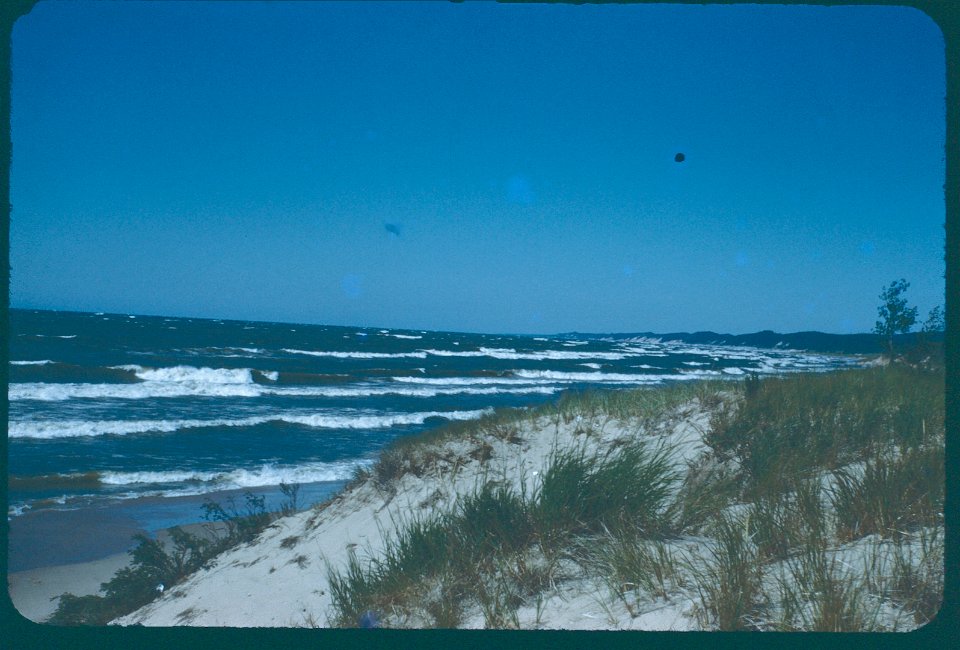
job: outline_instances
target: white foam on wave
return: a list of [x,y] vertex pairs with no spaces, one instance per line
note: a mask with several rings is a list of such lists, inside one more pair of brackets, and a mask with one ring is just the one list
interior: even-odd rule
[[669,353],[659,348],[650,348],[631,346],[622,346],[621,349],[629,356],[665,357],[669,356]]
[[11,517],[19,516],[32,509],[29,504],[11,504],[8,508],[8,522]]
[[197,397],[257,397],[264,393],[261,387],[254,384],[234,384],[191,382],[169,382],[150,381],[136,384],[21,383],[9,384],[8,396],[11,401],[21,400],[60,401],[72,399],[131,399]]
[[439,411],[408,413],[402,414],[339,416],[320,415],[284,416],[283,421],[307,425],[312,427],[348,429],[377,429],[404,425],[423,424],[428,418],[443,418],[449,420],[468,420],[475,419],[492,412],[492,408],[468,411]]
[[390,379],[398,383],[432,386],[461,386],[535,384],[546,383],[550,382],[512,376],[494,377],[431,377],[397,376]]
[[426,353],[436,356],[447,357],[487,357],[508,360],[577,360],[584,359],[621,360],[631,355],[615,352],[580,352],[556,350],[548,350],[532,352],[519,352],[514,349],[482,347],[475,351],[459,351],[427,349]]
[[251,369],[198,368],[191,366],[176,366],[153,369],[141,369],[135,371],[136,376],[146,381],[170,383],[222,384],[253,384]]
[[100,482],[106,485],[121,486],[131,486],[189,484],[201,488],[201,492],[230,489],[263,487],[271,485],[339,481],[350,479],[358,468],[369,466],[373,462],[368,459],[324,463],[319,462],[293,466],[280,466],[269,464],[250,469],[237,469],[219,472],[215,471],[197,471],[183,470],[131,472],[103,472],[100,476]]
[[259,348],[233,347],[228,347],[226,348],[214,348],[216,352],[215,356],[226,358],[246,358],[253,356],[263,355],[266,350]]
[[474,395],[511,394],[551,394],[558,391],[558,387],[544,386],[516,386],[510,385],[487,387],[453,386],[441,386],[435,387],[402,385],[366,384],[344,387],[267,386],[254,384],[212,384],[193,382],[144,382],[135,384],[67,384],[21,383],[9,384],[8,395],[10,400],[62,401],[72,399],[131,399],[197,397],[244,397],[253,398],[265,395],[275,395],[291,397],[361,397],[379,395],[397,395],[413,397],[434,397],[438,395],[469,394]]
[[322,388],[311,394],[332,397],[347,397],[381,395],[397,395],[413,397],[434,397],[438,395],[483,395],[506,394],[552,394],[559,391],[560,387],[552,386],[521,386],[510,385],[483,387],[459,386],[439,386],[435,387],[421,386],[406,386],[402,387],[385,385],[387,386],[371,386],[351,388]]
[[265,415],[239,419],[187,420],[89,421],[74,420],[62,421],[35,421],[9,422],[8,433],[10,438],[48,439],[110,435],[126,435],[142,433],[167,433],[191,429],[218,427],[250,427],[272,422],[284,422],[323,429],[380,429],[406,425],[423,424],[428,418],[443,418],[449,420],[467,420],[476,419],[490,413],[490,409],[463,411],[436,411],[405,413],[379,414],[367,411],[339,411],[334,413]]
[[413,340],[422,339],[423,337],[419,335],[414,335],[394,334],[390,334],[395,338],[400,339],[404,339]]
[[364,359],[406,358],[426,358],[427,353],[422,351],[399,353],[383,353],[344,351],[314,351],[283,348],[283,351],[293,354],[297,354],[321,357]]
[[40,360],[36,361],[22,360],[11,360],[9,365],[46,365],[56,363],[51,360]]
[[590,372],[579,373],[573,372],[527,370],[516,371],[517,376],[523,378],[544,380],[560,382],[595,383],[636,383],[641,384],[658,383],[665,379],[673,378],[675,375],[660,375]]

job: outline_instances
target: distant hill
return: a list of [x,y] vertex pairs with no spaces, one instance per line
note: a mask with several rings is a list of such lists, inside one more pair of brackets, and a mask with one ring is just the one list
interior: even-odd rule
[[[592,338],[643,338],[658,339],[662,341],[677,341],[693,344],[703,344],[756,347],[761,348],[784,348],[816,352],[848,354],[880,354],[883,350],[881,338],[874,334],[832,334],[814,331],[787,333],[779,333],[769,330],[763,330],[758,332],[738,335],[717,333],[712,331],[661,333],[644,332],[636,333],[599,334],[569,333],[562,335]],[[898,346],[907,347],[912,345],[916,339],[916,333],[895,336],[895,342]],[[943,339],[943,333],[934,333],[931,338],[938,341]]]

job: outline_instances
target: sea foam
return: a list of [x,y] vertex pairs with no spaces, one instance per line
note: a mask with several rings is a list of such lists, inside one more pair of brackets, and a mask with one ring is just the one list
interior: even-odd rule
[[[128,472],[101,472],[100,481],[103,485],[122,486],[140,486],[153,485],[158,486],[180,484],[192,485],[196,488],[203,484],[201,492],[207,491],[268,486],[283,484],[341,481],[351,478],[357,469],[372,464],[368,458],[359,460],[324,463],[320,462],[289,466],[266,464],[258,467],[236,469],[224,472],[179,470]],[[183,493],[182,489],[175,493]]]
[[304,414],[277,414],[235,419],[212,419],[208,420],[188,419],[179,420],[93,421],[70,420],[64,421],[38,421],[10,422],[8,426],[9,438],[24,438],[47,439],[147,433],[167,433],[195,429],[218,427],[251,427],[273,422],[283,422],[323,429],[382,429],[397,426],[420,424],[431,418],[440,418],[450,420],[466,420],[475,419],[489,413],[490,409],[461,411],[437,411],[381,414],[365,411]]
[[76,384],[18,383],[9,385],[8,396],[10,400],[62,401],[73,399],[135,399],[188,397],[253,398],[269,395],[292,397],[361,397],[381,395],[395,395],[413,397],[433,397],[441,395],[551,394],[561,390],[555,386],[518,386],[512,385],[481,387],[459,386],[440,386],[436,387],[382,384],[363,384],[341,387],[289,386],[269,386],[241,383],[158,382],[153,381],[134,384]]

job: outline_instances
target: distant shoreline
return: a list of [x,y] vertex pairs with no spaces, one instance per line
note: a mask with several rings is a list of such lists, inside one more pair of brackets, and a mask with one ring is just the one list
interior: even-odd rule
[[[622,339],[637,338],[698,344],[755,347],[763,349],[787,349],[823,353],[856,354],[878,354],[884,350],[878,335],[872,333],[835,334],[815,330],[783,333],[767,330],[741,334],[719,333],[708,330],[692,332],[609,332],[605,333],[572,331],[556,333],[466,332],[447,330],[426,330],[440,333],[466,334],[507,335],[526,337],[571,338],[593,339],[614,338]],[[162,319],[209,320],[227,323],[255,323],[303,326],[340,327],[347,329],[378,329],[382,327],[399,331],[423,331],[422,328],[411,328],[371,325],[333,325],[318,323],[280,322],[237,319],[143,314],[131,315],[118,313],[36,309],[11,307],[10,312],[38,313],[45,312],[61,314],[102,315],[113,317],[131,317],[149,319]],[[897,334],[894,338],[896,343],[908,346],[915,341],[917,333]],[[931,340],[942,340],[943,332],[931,334]]]

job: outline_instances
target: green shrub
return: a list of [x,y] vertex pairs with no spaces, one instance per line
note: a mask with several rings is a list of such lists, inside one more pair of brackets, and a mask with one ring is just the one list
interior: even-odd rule
[[100,590],[104,595],[92,595],[79,597],[69,593],[59,596],[58,607],[48,622],[60,625],[105,625],[111,620],[129,613],[151,602],[162,593],[156,588],[161,584],[167,587],[173,586],[204,566],[214,556],[234,545],[251,541],[270,524],[274,516],[265,510],[265,498],[248,492],[244,494],[246,507],[241,513],[230,500],[229,510],[210,500],[203,505],[205,519],[225,524],[225,531],[209,540],[187,532],[178,527],[170,528],[170,547],[168,551],[161,542],[141,534],[133,537],[139,543],[130,551],[131,564],[117,571],[109,581],[102,584]]

